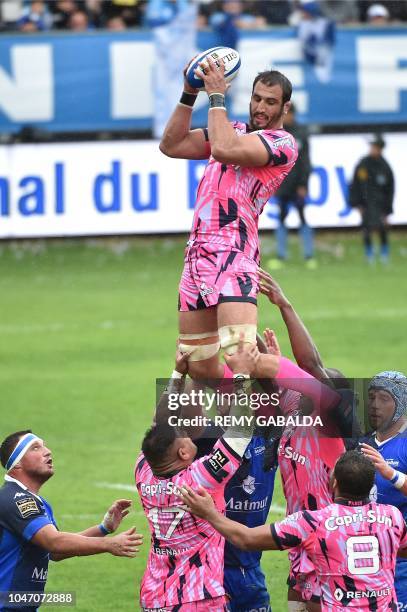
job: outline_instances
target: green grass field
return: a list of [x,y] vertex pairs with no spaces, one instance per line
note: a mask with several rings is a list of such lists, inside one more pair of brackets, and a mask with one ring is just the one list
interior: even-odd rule
[[[113,499],[128,496],[134,499],[134,510],[123,526],[135,525],[147,535],[146,522],[132,490],[133,468],[144,430],[149,426],[155,401],[155,378],[168,376],[172,370],[177,327],[177,285],[181,269],[184,239],[140,239],[12,243],[0,245],[0,286],[1,304],[0,337],[1,438],[16,429],[30,428],[43,437],[54,453],[56,475],[41,491],[53,505],[60,529],[76,532],[98,522]],[[359,236],[348,234],[322,234],[318,240],[319,270],[307,271],[295,251],[292,262],[276,276],[311,331],[326,364],[341,369],[350,376],[369,376],[383,369],[406,370],[405,333],[407,326],[407,235],[393,233],[391,265],[368,267],[363,259]],[[75,590],[78,612],[138,610],[138,590],[148,550],[148,537],[138,559],[118,559],[107,555],[69,560],[51,565],[47,590]],[[275,612],[285,610],[286,555],[278,552],[264,554],[264,563]],[[277,331],[284,353],[291,355],[280,316],[262,296],[259,305],[260,330],[269,325]],[[270,252],[270,238],[263,236],[264,260]],[[280,485],[272,504],[283,507]],[[277,510],[270,518],[282,516]]]

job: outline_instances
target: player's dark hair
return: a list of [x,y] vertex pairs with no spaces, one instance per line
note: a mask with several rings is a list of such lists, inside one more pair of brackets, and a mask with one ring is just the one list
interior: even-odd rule
[[30,430],[23,430],[11,434],[4,439],[0,446],[0,460],[3,467],[5,468],[7,463],[19,440],[23,436],[27,434],[33,432]]
[[357,450],[352,450],[344,453],[337,461],[334,470],[334,474],[341,496],[353,500],[362,500],[367,498],[373,486],[375,477],[375,469],[372,463],[367,457]]
[[145,434],[142,444],[142,451],[148,463],[152,469],[161,465],[176,438],[180,436],[179,432],[176,428],[165,423],[161,423],[151,427]]
[[259,73],[256,77],[253,82],[252,93],[256,84],[260,81],[262,83],[267,86],[273,86],[278,85],[281,87],[283,94],[282,100],[283,104],[287,102],[291,99],[292,91],[292,85],[288,78],[283,74],[276,70],[268,70]]

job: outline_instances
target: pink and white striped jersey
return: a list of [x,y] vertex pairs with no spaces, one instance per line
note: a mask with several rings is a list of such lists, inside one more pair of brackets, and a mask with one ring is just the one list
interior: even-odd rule
[[397,552],[399,548],[407,548],[407,529],[402,515],[398,509],[393,506],[368,501],[350,502],[341,499],[341,503],[333,503],[325,508],[313,512],[307,510],[290,515],[284,520],[271,526],[271,532],[276,543],[281,550],[300,546],[304,549],[315,566],[322,592],[321,601],[322,612],[334,612],[350,610],[383,612],[397,609],[396,596],[394,588],[394,575]]
[[[319,427],[294,426],[287,426],[283,432],[278,449],[278,460],[286,503],[286,515],[305,510],[316,510],[327,506],[332,503],[332,492],[330,488],[330,476],[337,460],[345,451],[345,446],[342,438],[323,437]],[[288,582],[290,586],[301,594],[304,600],[320,596],[320,590],[314,566],[303,547],[298,547],[290,550],[288,554],[290,565]],[[299,393],[292,391],[287,391],[291,396],[290,409],[284,411],[285,416],[295,416],[299,414],[299,404],[301,397]],[[280,404],[280,408],[284,408],[284,404]],[[324,416],[323,421],[328,417]]]
[[[314,427],[289,425],[285,429],[281,437],[278,452],[278,460],[281,474],[284,493],[287,503],[287,515],[302,510],[316,510],[332,503],[332,493],[329,486],[330,475],[339,456],[345,452],[345,446],[342,438],[325,437],[318,426]],[[289,410],[284,410],[284,416],[295,416],[299,414],[300,393],[288,391],[292,399],[289,403],[283,404],[279,407],[289,406]],[[323,422],[329,417],[322,415]]]
[[135,470],[136,485],[148,521],[151,534],[151,546],[146,570],[142,580],[140,599],[142,608],[162,608],[224,596],[223,579],[224,538],[205,521],[196,517],[185,510],[181,500],[176,494],[180,487],[187,485],[195,489],[200,485],[210,491],[218,510],[223,512],[225,508],[224,495],[224,487],[240,465],[241,457],[221,438],[215,445],[211,454],[195,461],[187,468],[167,478],[155,477],[142,452],[138,458]]
[[[218,245],[242,251],[246,256],[258,262],[259,258],[258,219],[266,203],[278,188],[295,163],[298,153],[294,137],[283,129],[276,130],[260,130],[251,133],[257,134],[269,152],[269,163],[262,167],[242,167],[231,164],[223,164],[210,157],[198,189],[192,228],[190,236],[190,243],[198,244],[209,243],[213,246]],[[233,122],[232,124],[239,137],[249,133],[248,125],[241,122]]]

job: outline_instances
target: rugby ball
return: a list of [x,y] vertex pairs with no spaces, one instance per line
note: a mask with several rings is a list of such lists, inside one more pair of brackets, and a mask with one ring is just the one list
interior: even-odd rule
[[212,59],[219,68],[222,62],[225,67],[225,78],[226,82],[232,81],[238,73],[241,64],[240,55],[236,50],[228,47],[218,46],[202,52],[193,59],[187,68],[186,73],[186,78],[190,86],[199,90],[203,90],[205,89],[203,80],[199,78],[195,75],[195,71],[199,66],[200,63],[205,61],[207,57],[213,58]]

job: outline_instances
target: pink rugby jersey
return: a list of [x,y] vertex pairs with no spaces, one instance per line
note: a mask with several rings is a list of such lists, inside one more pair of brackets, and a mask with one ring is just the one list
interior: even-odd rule
[[315,566],[322,592],[321,601],[322,612],[333,612],[350,610],[383,612],[397,609],[396,596],[394,588],[394,575],[397,552],[399,548],[407,548],[407,531],[402,514],[396,507],[367,501],[359,502],[344,502],[333,503],[325,508],[312,512],[306,510],[290,515],[284,520],[271,526],[271,532],[275,541],[280,549],[287,549],[301,545]]
[[[324,437],[320,435],[320,427],[288,425],[283,432],[278,449],[278,459],[286,505],[286,515],[305,510],[316,510],[327,506],[332,503],[332,492],[330,488],[330,476],[338,457],[344,453],[346,449],[342,438]],[[297,547],[290,550],[288,554],[290,564],[289,585],[296,590],[301,592],[304,599],[320,596],[320,591],[313,564],[303,547]],[[291,396],[290,409],[284,411],[285,416],[295,417],[300,414],[298,408],[301,395],[293,391],[287,391]],[[325,423],[326,415],[321,418]],[[286,405],[280,404],[281,409]]]
[[[329,487],[330,475],[339,456],[345,452],[345,446],[342,438],[326,437],[320,435],[321,431],[319,426],[288,425],[284,430],[279,443],[278,458],[284,493],[287,503],[287,515],[302,510],[316,510],[332,503],[332,493]],[[298,392],[289,391],[290,395],[297,400],[289,402],[290,410],[284,410],[284,416],[296,417],[300,415],[298,408],[301,396]],[[327,416],[322,414],[322,422],[325,423]]]
[[[211,156],[199,185],[198,189],[192,228],[190,236],[190,243],[198,244],[209,243],[213,246],[225,247],[242,251],[250,258],[259,262],[258,218],[268,200],[276,191],[295,163],[298,153],[294,137],[283,129],[277,130],[259,130],[251,133],[258,134],[269,153],[269,161],[264,167],[241,167],[237,165],[218,162]],[[233,122],[232,124],[239,137],[249,133],[248,125],[241,122]]]
[[142,580],[140,600],[142,608],[162,608],[224,596],[223,579],[224,538],[205,521],[196,517],[185,510],[176,492],[182,485],[188,485],[194,489],[201,485],[211,492],[218,510],[223,512],[225,508],[224,495],[224,487],[240,465],[241,457],[221,438],[215,445],[211,454],[195,461],[187,468],[167,478],[158,477],[154,475],[143,454],[138,457],[135,470],[136,485],[148,521],[151,534],[151,546],[146,570]]

